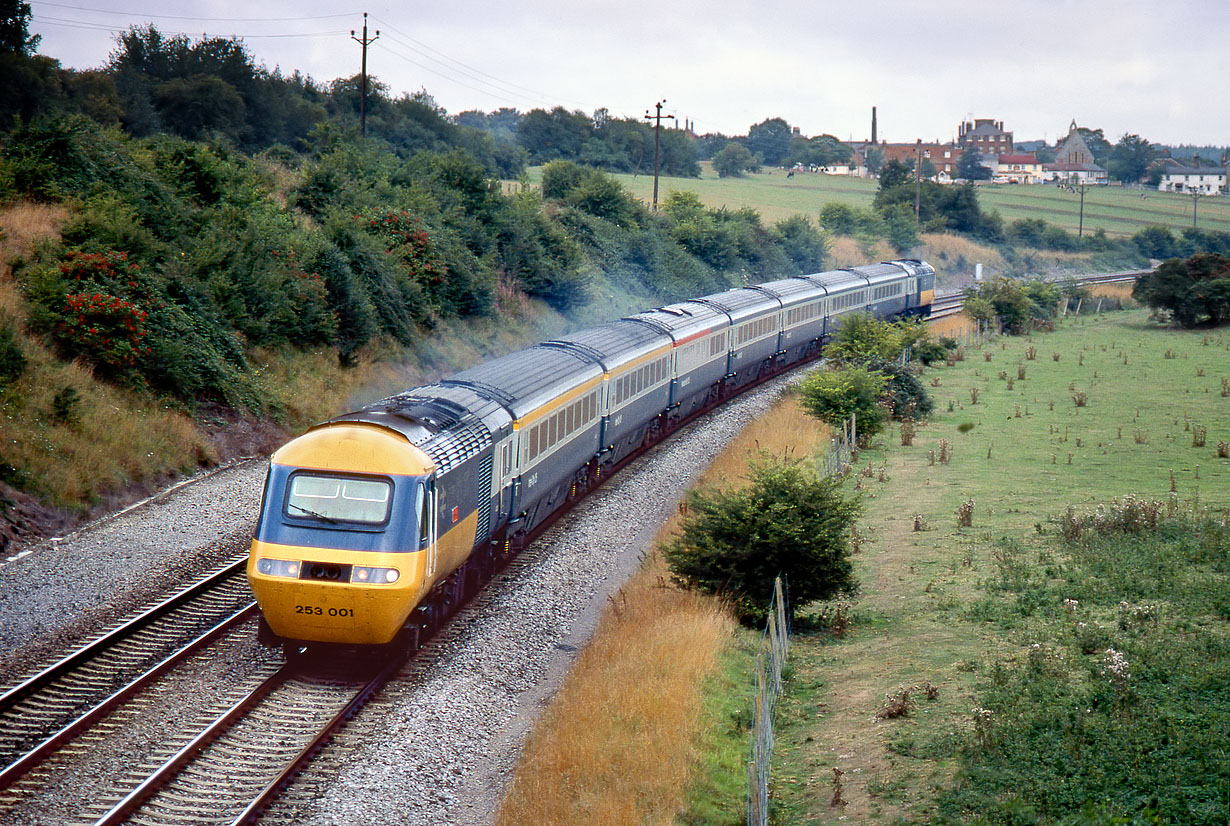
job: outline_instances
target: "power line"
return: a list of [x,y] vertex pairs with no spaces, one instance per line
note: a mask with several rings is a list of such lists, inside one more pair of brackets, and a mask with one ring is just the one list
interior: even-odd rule
[[38,5],[116,16],[131,18],[136,17],[202,21],[211,22],[288,22],[333,19],[345,17],[353,17],[352,13],[313,16],[309,17],[232,18],[205,17],[129,12],[122,12],[106,9],[101,9],[49,2],[38,0]]
[[[111,25],[86,21],[70,20],[40,16],[32,16],[32,21],[40,24],[53,25],[92,31],[103,31],[115,34],[127,31],[131,26],[118,27]],[[289,34],[241,34],[233,33],[225,35],[218,34],[213,36],[244,40],[253,39],[275,39],[305,37],[315,37],[334,36],[346,34],[346,30],[331,30],[327,31]],[[159,30],[163,35],[194,37],[202,35],[200,31],[181,31]]]
[[[379,18],[372,18],[410,43],[394,40],[404,47],[443,66],[452,63],[479,83],[489,83],[497,88],[502,87],[510,92],[519,90],[530,95],[528,99],[561,98],[507,81],[471,66],[444,53],[435,48],[412,37],[396,28],[390,21]],[[423,49],[439,56],[442,60],[425,53]],[[570,101],[579,105],[579,101]],[[482,79],[487,78],[494,83]]]

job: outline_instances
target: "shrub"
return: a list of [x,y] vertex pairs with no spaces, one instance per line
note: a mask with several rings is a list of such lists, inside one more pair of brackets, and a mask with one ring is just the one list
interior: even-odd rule
[[751,466],[748,486],[731,491],[701,489],[690,493],[680,535],[661,549],[677,580],[706,593],[729,595],[742,622],[756,625],[764,620],[775,577],[785,575],[793,607],[857,590],[850,557],[850,532],[860,511],[856,501],[843,495],[838,480],[819,477],[814,469],[799,463],[763,456]]
[[870,437],[882,429],[887,418],[886,411],[879,404],[888,378],[882,374],[856,365],[842,368],[813,372],[799,384],[800,402],[808,412],[834,427],[838,427],[853,414],[857,414],[857,426],[860,437]]
[[4,390],[10,383],[18,379],[24,372],[27,366],[27,361],[21,349],[13,338],[13,331],[6,324],[0,327],[0,391]]

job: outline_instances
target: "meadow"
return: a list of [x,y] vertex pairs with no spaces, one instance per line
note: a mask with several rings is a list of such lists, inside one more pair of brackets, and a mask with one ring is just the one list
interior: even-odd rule
[[[747,206],[757,209],[768,224],[798,213],[815,218],[825,203],[836,202],[869,209],[877,188],[877,180],[802,172],[788,178],[785,170],[771,169],[737,178],[719,178],[706,162],[700,179],[659,178],[659,201],[678,190],[695,192],[707,206],[735,209]],[[1110,237],[1125,237],[1152,225],[1168,226],[1174,233],[1192,225],[1193,196],[1115,186],[1089,187],[1085,191],[1083,225],[1085,234],[1101,229]],[[1040,218],[1076,234],[1081,224],[1081,196],[1053,185],[1017,185],[984,183],[977,186],[981,206],[985,211],[997,210],[1006,222],[1024,218]],[[1230,197],[1201,197],[1196,206],[1197,225],[1202,229],[1230,231]],[[646,204],[652,200],[653,178],[651,169],[649,174],[617,174],[612,176]]]
[[[1230,332],[1176,332],[1154,327],[1141,310],[1066,321],[1057,331],[966,348],[964,360],[923,374],[938,410],[907,448],[892,431],[863,456],[854,477],[867,505],[857,565],[864,589],[844,607],[845,626],[824,625],[836,606],[823,606],[820,627],[797,635],[791,654],[791,677],[779,720],[774,789],[779,823],[1056,823],[1088,806],[1087,824],[1153,809],[1164,823],[1224,823],[1230,792],[1224,745],[1230,732],[1230,632],[1230,571],[1225,514],[1230,505]],[[1114,531],[1124,518],[1152,514],[1156,529]],[[1096,524],[1107,532],[1083,537],[1075,526]]]

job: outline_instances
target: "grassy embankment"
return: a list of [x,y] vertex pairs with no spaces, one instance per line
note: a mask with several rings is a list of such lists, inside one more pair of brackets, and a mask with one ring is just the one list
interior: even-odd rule
[[[746,713],[751,690],[748,684],[758,634],[739,628],[721,602],[667,586],[669,573],[655,554],[623,588],[604,616],[593,641],[582,654],[530,738],[497,819],[499,826],[593,823],[614,824],[672,823],[678,811],[695,811],[703,822],[728,822],[745,795]],[[777,455],[801,455],[828,438],[827,428],[786,398],[741,433],[703,475],[700,484],[735,485],[745,472],[748,458],[763,449]],[[659,536],[663,540],[675,529],[677,518],[665,525]]]
[[[852,482],[866,489],[859,571],[864,591],[851,605],[852,625],[840,639],[826,633],[797,635],[777,735],[774,792],[779,823],[896,822],[993,811],[1000,800],[1017,813],[1037,807],[1044,823],[1087,799],[1128,810],[1153,796],[1157,807],[1190,806],[1198,813],[1175,822],[1205,822],[1199,815],[1227,804],[1225,765],[1228,594],[1224,536],[1220,549],[1132,541],[1080,547],[1057,544],[1054,520],[1071,504],[1080,511],[1128,494],[1174,502],[1230,507],[1230,460],[1217,457],[1218,441],[1230,441],[1225,363],[1230,334],[1156,330],[1140,311],[1066,322],[1057,333],[997,340],[955,365],[927,371],[939,411],[908,448],[887,431]],[[618,719],[623,728],[638,731],[655,727],[597,707],[601,697],[634,690],[601,681],[621,668],[610,662],[649,646],[630,641],[593,657],[601,689],[580,697],[584,713],[551,709],[528,751],[501,824],[528,823],[535,806],[518,797],[528,787],[565,788],[571,809],[558,821],[738,823],[742,814],[746,734],[739,722],[748,691],[747,636],[726,637],[725,668],[698,675],[707,730],[682,729],[680,761],[699,750],[686,806],[651,789],[664,762],[635,759],[649,748],[603,734],[559,735],[570,719]],[[536,756],[555,753],[572,736],[601,737],[607,750],[588,767]],[[1108,648],[1125,656],[1133,683],[1112,682]],[[888,717],[886,699],[906,689],[913,707],[902,717]],[[956,509],[973,500],[972,527],[957,527]],[[661,571],[649,569],[637,587],[653,588]],[[1208,427],[1203,448],[1190,446],[1198,426]],[[991,709],[976,729],[974,706]],[[660,666],[627,669],[629,674],[655,673]],[[595,770],[618,763],[617,778]]]
[[[0,391],[0,479],[37,495],[44,503],[65,509],[61,516],[45,518],[72,521],[95,507],[117,505],[164,481],[172,472],[187,472],[246,451],[269,449],[297,430],[358,405],[559,333],[571,325],[606,321],[606,314],[640,310],[642,303],[633,296],[608,293],[579,320],[569,320],[521,294],[502,292],[497,317],[444,322],[410,348],[394,349],[386,344],[372,344],[361,352],[357,369],[340,370],[333,350],[251,349],[246,356],[260,368],[259,378],[274,401],[277,421],[261,423],[250,419],[234,427],[237,414],[206,408],[196,411],[94,378],[87,362],[59,360],[46,340],[25,333],[28,308],[9,265],[14,258],[29,255],[36,245],[56,239],[70,212],[63,207],[19,203],[0,210],[0,321],[16,333],[15,341],[27,364],[20,378]],[[246,434],[239,442],[235,431]]]

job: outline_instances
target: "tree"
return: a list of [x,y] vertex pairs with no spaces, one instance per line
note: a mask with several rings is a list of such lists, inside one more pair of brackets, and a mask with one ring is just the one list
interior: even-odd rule
[[880,147],[874,146],[868,146],[863,152],[865,168],[870,175],[877,175],[884,163],[884,151]]
[[853,153],[851,148],[832,135],[825,134],[810,139],[796,138],[792,140],[788,163],[822,167],[849,161]]
[[773,237],[796,268],[799,273],[813,273],[822,271],[830,245],[827,233],[820,232],[807,216],[795,215],[778,221],[772,231]]
[[850,559],[850,532],[861,510],[855,500],[845,496],[837,479],[819,477],[814,468],[764,456],[750,467],[750,483],[744,488],[729,491],[701,489],[688,494],[686,514],[678,538],[661,548],[677,582],[707,593],[726,595],[732,600],[737,615],[748,625],[764,621],[776,576],[782,575],[787,582],[794,607],[856,591],[858,586]]
[[912,178],[910,168],[900,160],[893,160],[881,167],[879,175],[879,190],[884,191],[910,182]]
[[783,118],[771,118],[750,127],[746,143],[749,150],[760,157],[766,165],[775,166],[782,165],[790,153],[792,129]]
[[33,57],[41,40],[41,35],[29,36],[28,29],[32,14],[30,3],[21,0],[0,0],[0,54],[10,54]]
[[839,427],[854,413],[857,417],[857,426],[861,439],[868,438],[881,430],[887,419],[887,414],[879,403],[883,395],[886,380],[883,374],[855,365],[849,365],[840,368],[813,372],[799,384],[800,403],[809,413],[834,427]]
[[1081,135],[1092,154],[1095,163],[1102,166],[1107,166],[1112,146],[1105,137],[1102,128],[1092,129],[1079,127],[1077,131]]
[[755,165],[755,160],[749,150],[740,144],[731,142],[713,156],[713,167],[718,173],[719,177],[736,177],[741,176],[743,172]]
[[1108,169],[1110,175],[1125,183],[1137,182],[1146,175],[1152,162],[1159,154],[1157,148],[1136,134],[1124,134],[1111,151]]
[[992,175],[991,170],[982,164],[982,155],[972,148],[967,148],[962,153],[957,165],[956,177],[969,181],[990,179]]
[[1230,321],[1230,259],[1216,254],[1200,253],[1183,260],[1171,259],[1158,266],[1156,270],[1137,280],[1132,293],[1133,298],[1158,310],[1169,311],[1178,325],[1189,328],[1205,324],[1219,325]]

